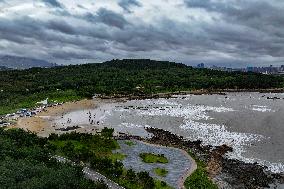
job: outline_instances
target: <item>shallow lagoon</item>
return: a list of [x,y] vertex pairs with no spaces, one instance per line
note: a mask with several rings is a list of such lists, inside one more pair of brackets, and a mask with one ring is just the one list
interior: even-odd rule
[[[56,120],[56,124],[63,126],[79,125],[110,126],[116,129],[116,131],[137,135],[145,137],[149,136],[144,127],[150,126],[164,129],[185,137],[191,140],[201,139],[204,144],[213,145],[217,145],[226,144],[234,148],[234,152],[227,155],[232,158],[236,158],[248,162],[258,162],[269,167],[269,169],[275,172],[284,172],[284,94],[243,93],[229,93],[226,95],[196,95],[176,96],[170,99],[160,99],[138,100],[129,101],[122,103],[117,103],[105,104],[98,108],[91,110],[84,110],[69,113]],[[91,123],[89,113],[91,113],[92,122]],[[69,118],[73,120],[67,123]],[[277,96],[277,99],[270,99]]]
[[[174,188],[178,188],[179,183],[183,183],[181,178],[190,170],[193,165],[190,159],[188,159],[188,156],[184,154],[181,150],[177,149],[161,147],[143,143],[139,141],[132,141],[133,145],[130,146],[125,143],[125,141],[119,141],[120,149],[115,151],[126,155],[126,158],[122,161],[124,165],[127,169],[132,169],[137,172],[139,172],[142,170],[149,172],[151,176],[164,181]],[[145,153],[162,154],[170,161],[166,164],[156,163],[144,163],[139,156],[141,153]],[[162,168],[167,169],[168,173],[165,177],[161,177],[155,174],[154,171],[155,168]]]

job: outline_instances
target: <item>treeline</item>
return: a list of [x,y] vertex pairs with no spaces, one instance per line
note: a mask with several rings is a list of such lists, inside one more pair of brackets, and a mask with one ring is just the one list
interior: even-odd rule
[[58,67],[45,69],[41,68],[34,68],[26,70],[12,70],[0,72],[0,114],[5,113],[24,106],[28,107],[34,105],[35,102],[47,97],[51,99],[65,101],[63,100],[79,99],[85,97],[91,97],[94,93],[105,94],[145,94],[161,92],[166,92],[186,90],[205,89],[257,89],[278,88],[284,86],[284,78],[279,76],[265,75],[253,73],[245,73],[235,72],[231,73],[206,69],[196,69],[186,65],[169,62],[156,61],[145,59],[138,60],[114,60],[103,63],[67,66]]

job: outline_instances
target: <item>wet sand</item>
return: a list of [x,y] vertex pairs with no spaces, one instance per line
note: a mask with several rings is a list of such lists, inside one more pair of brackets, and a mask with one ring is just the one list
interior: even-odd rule
[[[20,128],[31,131],[36,133],[40,136],[45,137],[49,136],[49,134],[54,133],[59,134],[63,132],[55,129],[59,129],[53,125],[52,124],[53,121],[71,112],[79,110],[92,109],[93,109],[99,106],[103,103],[105,103],[100,100],[94,100],[84,99],[84,100],[72,102],[68,102],[61,105],[49,107],[45,108],[44,110],[33,117],[25,117],[19,118],[16,124],[9,127],[7,128]],[[85,132],[84,128],[80,128],[82,129],[78,129],[78,132]]]
[[95,108],[100,105],[100,101],[97,100],[85,99],[84,100],[72,102],[68,102],[58,106],[49,107],[44,111],[39,114],[39,116],[58,116],[63,115],[70,112],[78,110]]

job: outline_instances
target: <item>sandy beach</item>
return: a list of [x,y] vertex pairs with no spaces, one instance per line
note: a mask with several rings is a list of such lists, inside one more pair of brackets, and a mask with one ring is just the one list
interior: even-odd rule
[[[70,112],[78,110],[91,109],[95,108],[99,105],[103,103],[107,103],[101,100],[83,99],[85,100],[71,102],[67,102],[61,105],[54,106],[45,108],[44,110],[33,117],[27,117],[19,118],[16,124],[10,126],[9,128],[20,128],[31,131],[36,133],[40,136],[47,137],[49,134],[54,133],[60,134],[62,132],[57,130],[56,129],[52,124],[52,121],[57,118],[62,116]],[[80,129],[77,130],[80,132]]]

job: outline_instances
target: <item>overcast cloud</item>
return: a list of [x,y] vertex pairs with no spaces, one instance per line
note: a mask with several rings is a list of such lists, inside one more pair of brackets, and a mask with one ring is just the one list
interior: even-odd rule
[[52,61],[68,63],[98,62],[118,58],[147,58],[180,62],[193,65],[202,62],[209,64],[221,65],[235,67],[247,66],[284,65],[284,0],[278,0],[153,0],[73,0],[0,0],[0,55],[14,55],[45,59]]

